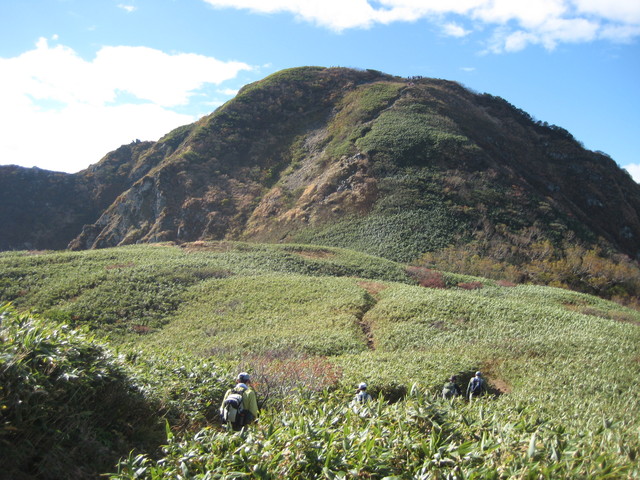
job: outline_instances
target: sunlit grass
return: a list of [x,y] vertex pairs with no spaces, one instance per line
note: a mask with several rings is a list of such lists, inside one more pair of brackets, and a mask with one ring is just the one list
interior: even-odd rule
[[[408,272],[404,265],[341,249],[300,245],[258,245],[222,242],[201,242],[181,247],[167,245],[130,247],[88,252],[28,252],[0,254],[0,298],[71,323],[91,327],[97,335],[107,334],[120,355],[117,371],[157,415],[169,421],[169,435],[161,462],[151,460],[152,452],[135,452],[121,465],[118,478],[155,478],[253,475],[262,478],[341,478],[398,476],[402,478],[588,478],[638,478],[640,392],[636,387],[640,372],[640,313],[592,296],[554,288],[533,286],[500,286],[495,281],[431,271]],[[223,433],[217,426],[217,406],[240,367],[255,375],[259,398],[266,403],[259,423],[240,436]],[[439,392],[448,376],[458,374],[463,390],[471,373],[481,369],[489,383],[492,395],[475,402],[439,400]],[[349,405],[355,384],[366,381],[377,400],[367,412],[354,411]],[[286,387],[265,399],[277,367],[291,372]],[[313,380],[313,388],[302,382],[303,375]],[[417,287],[416,280],[439,288]],[[26,329],[19,342],[30,342]]]

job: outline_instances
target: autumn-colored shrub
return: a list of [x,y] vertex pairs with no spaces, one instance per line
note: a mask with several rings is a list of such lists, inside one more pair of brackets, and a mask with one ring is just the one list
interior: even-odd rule
[[407,274],[417,282],[421,286],[427,288],[446,288],[446,283],[443,275],[441,272],[422,267],[416,267],[412,266],[407,268]]
[[324,357],[273,351],[268,353],[247,357],[239,366],[239,370],[251,372],[253,384],[259,393],[261,403],[265,404],[268,399],[276,403],[293,394],[302,394],[322,391],[335,386],[341,378],[342,373],[340,368],[332,364]]
[[491,242],[487,238],[464,245],[448,247],[439,251],[425,254],[418,263],[427,271],[431,268],[470,275],[479,276],[513,284],[531,283],[558,287],[596,295],[632,307],[637,307],[640,296],[640,264],[624,255],[608,253],[600,247],[589,247],[567,243],[562,246],[555,246],[548,240],[524,242],[518,247],[511,246],[493,236]]

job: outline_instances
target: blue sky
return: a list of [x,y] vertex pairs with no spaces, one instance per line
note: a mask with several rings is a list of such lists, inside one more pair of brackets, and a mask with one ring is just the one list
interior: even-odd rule
[[105,153],[135,139],[156,140],[175,127],[195,121],[232,97],[240,87],[282,69],[306,65],[335,66],[376,69],[393,75],[434,77],[458,81],[473,90],[498,95],[542,121],[564,127],[588,148],[605,152],[640,181],[640,0],[368,0],[0,0],[0,164],[13,164],[74,173],[98,161]]

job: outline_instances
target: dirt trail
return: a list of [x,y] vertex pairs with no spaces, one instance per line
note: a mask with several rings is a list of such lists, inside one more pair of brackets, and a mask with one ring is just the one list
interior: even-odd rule
[[364,318],[367,312],[374,308],[377,302],[380,291],[384,290],[387,286],[378,282],[370,281],[361,281],[357,284],[371,295],[374,301],[360,312],[357,314],[357,322],[365,337],[366,345],[369,350],[375,350],[375,341],[371,326]]
[[492,360],[486,360],[481,367],[483,372],[489,383],[489,390],[498,395],[507,394],[511,393],[512,389],[511,386],[496,373],[500,370],[499,366],[503,361],[494,359]]
[[505,381],[500,378],[490,378],[489,381],[490,386],[492,387],[500,393],[498,394],[507,394],[511,393],[511,386],[506,383]]

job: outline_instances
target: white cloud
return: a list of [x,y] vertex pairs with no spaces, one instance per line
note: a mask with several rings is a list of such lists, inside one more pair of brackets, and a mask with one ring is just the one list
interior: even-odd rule
[[597,38],[597,25],[587,20],[581,19],[566,20],[562,19],[551,19],[536,30],[512,30],[507,27],[496,28],[489,42],[489,50],[495,53],[520,51],[530,45],[541,45],[548,50],[553,50],[560,43],[569,43],[588,42]]
[[222,89],[217,91],[220,93],[229,96],[233,96],[237,95],[238,91],[237,89],[233,89],[228,88],[226,89]]
[[600,32],[600,37],[604,39],[620,43],[628,43],[634,40],[636,37],[640,37],[640,25],[605,25]]
[[463,37],[467,35],[472,32],[467,30],[463,27],[458,24],[452,22],[447,24],[443,25],[443,29],[444,33],[448,36],[457,37]]
[[552,49],[562,42],[588,42],[598,38],[618,42],[628,42],[640,36],[640,2],[628,0],[460,0],[453,2],[438,0],[202,0],[215,7],[243,9],[261,13],[274,13],[289,12],[300,20],[310,22],[337,32],[353,28],[368,28],[374,25],[425,19],[443,23],[445,33],[455,36],[464,36],[470,33],[455,23],[441,20],[449,16],[464,17],[478,23],[479,28],[489,25],[495,27],[490,50],[496,52],[520,50],[531,44],[541,45],[548,49]]
[[307,21],[338,32],[352,28],[367,28],[377,23],[386,24],[398,21],[414,21],[422,17],[426,13],[438,11],[437,3],[420,6],[410,1],[400,2],[381,0],[382,8],[375,8],[367,0],[226,0],[203,0],[216,8],[227,8],[246,9],[254,12],[271,14],[275,13],[288,12],[294,14],[299,20]]
[[631,164],[624,165],[623,168],[627,170],[635,181],[640,184],[640,164],[636,164],[630,163]]
[[624,1],[598,0],[571,0],[579,13],[603,18],[612,21],[634,24],[640,24],[640,2],[632,0]]
[[[242,70],[251,70],[251,66],[238,62],[225,62],[206,56],[190,54],[171,55],[150,48],[121,46],[100,48],[93,60],[87,62],[72,49],[63,45],[50,46],[45,38],[41,38],[34,49],[12,58],[0,58],[0,126],[0,164],[13,164],[74,172],[96,162],[107,152],[135,139],[154,140],[177,126],[195,121],[195,115],[175,112],[174,107],[188,108],[191,98],[206,84],[218,85],[236,76]],[[208,99],[199,93],[198,100],[205,103]]]
[[469,14],[478,19],[484,22],[492,24],[504,25],[510,22],[514,22],[526,29],[535,29],[545,24],[549,19],[558,18],[566,12],[565,0],[537,0],[533,1],[519,0],[485,0],[479,5],[471,10]]
[[117,7],[124,10],[128,13],[130,13],[136,10],[136,7],[131,5],[119,4],[118,3]]
[[539,43],[539,39],[533,34],[523,31],[516,31],[504,36],[504,38],[498,37],[499,41],[494,50],[495,51],[499,51],[502,49],[508,52],[516,52],[522,50],[527,47],[528,44],[532,44]]

